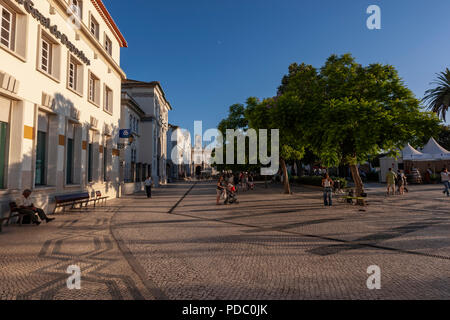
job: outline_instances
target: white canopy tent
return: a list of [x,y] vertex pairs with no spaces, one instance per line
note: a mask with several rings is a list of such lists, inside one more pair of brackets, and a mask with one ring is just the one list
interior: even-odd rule
[[450,151],[447,150],[438,144],[434,138],[431,138],[427,144],[425,145],[421,151],[424,153],[431,155],[431,158],[435,160],[450,159]]
[[409,144],[408,144],[401,150],[399,158],[397,159],[390,157],[384,157],[380,159],[381,182],[385,182],[387,173],[390,167],[391,168],[396,171],[399,169],[399,164],[403,164],[405,160],[406,161],[422,162],[446,160],[450,160],[450,152],[446,150],[436,142],[435,138],[431,138],[427,144],[419,151],[414,148]]

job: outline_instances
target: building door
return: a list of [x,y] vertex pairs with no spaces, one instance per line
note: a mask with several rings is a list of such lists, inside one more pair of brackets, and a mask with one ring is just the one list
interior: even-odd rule
[[47,142],[46,144],[47,136],[46,132],[38,131],[37,137],[36,160],[36,166],[35,185],[40,186],[46,185],[45,184],[45,180],[46,173],[45,169],[46,155]]
[[73,184],[73,172],[74,152],[74,144],[73,139],[68,138],[67,143],[67,150],[66,177],[66,184],[68,185]]
[[8,124],[4,122],[0,122],[0,189],[5,189],[5,180],[6,162],[6,158],[7,134]]
[[107,182],[108,180],[108,149],[105,145],[104,147],[103,150],[103,176],[104,182]]
[[87,170],[88,176],[88,181],[89,183],[93,181],[93,145],[94,144],[90,143],[88,145],[88,166]]

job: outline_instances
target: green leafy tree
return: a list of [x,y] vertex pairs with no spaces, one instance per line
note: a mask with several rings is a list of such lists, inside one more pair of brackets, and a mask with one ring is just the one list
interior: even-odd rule
[[441,146],[448,150],[450,150],[450,127],[448,126],[442,125],[444,126],[441,126],[437,141]]
[[[300,139],[293,130],[296,121],[289,116],[291,106],[283,103],[279,103],[280,97],[279,97],[265,99],[261,102],[254,98],[250,98],[247,102],[248,106],[246,110],[246,117],[249,121],[249,127],[250,127],[256,130],[263,129],[267,129],[269,133],[271,129],[279,129],[279,149],[280,155],[279,160],[281,167],[283,176],[284,190],[285,194],[291,194],[291,190],[287,168],[287,161],[294,160],[301,160],[305,151]],[[273,138],[269,134],[269,139]]]
[[[218,126],[218,130],[222,133],[223,138],[222,145],[222,153],[225,160],[226,158],[226,130],[229,129],[237,130],[241,130],[245,133],[248,129],[248,120],[245,116],[246,105],[241,104],[235,104],[230,106],[228,116],[220,122]],[[239,171],[256,171],[261,167],[258,165],[253,165],[249,164],[249,160],[248,153],[249,147],[246,141],[245,151],[246,150],[245,164],[237,164],[237,153],[234,154],[235,158],[234,164],[225,164],[227,163],[219,164],[213,164],[217,170],[222,171],[226,170]],[[236,138],[233,142],[235,150],[237,150],[237,143]],[[212,154],[213,158],[218,150],[214,149]]]
[[425,92],[425,96],[423,100],[428,106],[428,109],[434,112],[440,116],[445,122],[446,118],[446,114],[449,108],[450,104],[450,69],[447,68],[445,72],[441,72],[440,74],[437,74],[437,80],[431,83],[436,85],[436,87]]
[[[384,150],[400,149],[408,142],[432,135],[438,129],[439,119],[433,114],[421,112],[418,101],[413,94],[403,83],[394,67],[388,65],[374,64],[364,67],[356,62],[349,53],[341,56],[331,55],[318,73],[305,82],[300,73],[305,73],[296,66],[290,69],[294,70],[294,74],[285,77],[282,86],[282,96],[279,100],[291,105],[299,124],[292,132],[301,135],[301,143],[312,151],[328,166],[349,165],[355,185],[356,195],[360,196],[365,190],[356,164],[367,161],[370,155],[375,155]],[[309,102],[299,92],[305,91],[305,87],[309,88]]]

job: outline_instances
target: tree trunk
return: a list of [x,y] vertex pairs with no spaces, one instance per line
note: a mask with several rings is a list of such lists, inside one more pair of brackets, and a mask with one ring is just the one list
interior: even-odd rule
[[283,173],[284,181],[284,193],[287,194],[291,194],[290,184],[289,182],[289,178],[287,170],[287,167],[284,159],[281,158],[280,161]]
[[[353,164],[349,166],[352,174],[353,180],[355,184],[355,196],[357,197],[361,197],[361,196],[364,192],[364,187],[363,182],[360,176],[359,171],[356,164]],[[360,205],[365,205],[365,204],[364,200],[359,200],[356,202]]]

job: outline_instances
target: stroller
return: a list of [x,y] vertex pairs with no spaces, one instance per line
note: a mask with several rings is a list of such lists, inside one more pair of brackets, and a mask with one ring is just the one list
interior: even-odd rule
[[226,191],[226,197],[224,203],[225,204],[234,204],[232,203],[238,204],[239,202],[237,198],[237,190],[235,186],[233,184],[229,183],[225,189]]

